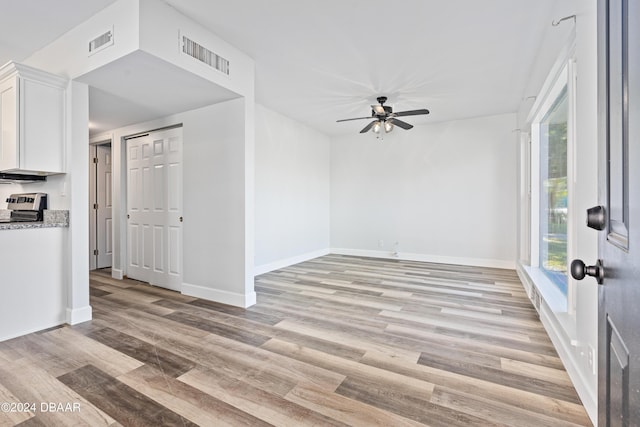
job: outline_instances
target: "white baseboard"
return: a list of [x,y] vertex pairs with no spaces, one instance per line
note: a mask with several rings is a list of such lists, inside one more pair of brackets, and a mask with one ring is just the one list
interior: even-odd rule
[[[570,316],[565,313],[556,313],[542,297],[540,303],[540,307],[539,311],[540,319],[559,356],[588,415],[594,425],[597,425],[598,414],[597,405],[597,391],[590,387],[587,375],[592,375],[592,372],[585,372],[586,367],[582,366],[576,356],[577,349],[581,344],[574,336],[571,325],[567,325]],[[517,270],[520,278],[527,293],[530,293],[532,287],[538,287],[533,282],[525,266],[518,265]]]
[[119,280],[123,280],[124,277],[123,270],[112,268],[112,278]]
[[67,323],[62,319],[58,319],[43,323],[35,327],[23,330],[19,332],[14,332],[8,335],[0,336],[0,342],[12,339],[26,335],[44,330],[58,326]]
[[515,261],[475,258],[455,257],[435,255],[400,252],[396,255],[388,251],[364,250],[358,249],[332,248],[329,252],[333,254],[357,256],[390,259],[395,259],[411,261],[416,261],[436,263],[472,266],[507,269],[515,269]]
[[91,320],[92,320],[92,307],[89,305],[84,307],[75,309],[66,309],[66,321],[69,325],[73,325]]
[[254,267],[254,274],[255,276],[283,268],[312,259],[326,255],[330,253],[330,249],[323,249],[314,251],[292,257],[275,261],[273,262]]
[[182,294],[220,303],[231,305],[238,307],[247,308],[255,304],[257,297],[255,290],[247,294],[243,294],[204,287],[202,286],[184,283],[182,285]]
[[597,407],[597,395],[589,386],[584,372],[575,357],[574,349],[569,342],[565,339],[552,314],[550,315],[543,301],[543,307],[541,311],[540,319],[556,350],[561,359],[566,370],[586,411],[594,425],[597,425],[598,414]]

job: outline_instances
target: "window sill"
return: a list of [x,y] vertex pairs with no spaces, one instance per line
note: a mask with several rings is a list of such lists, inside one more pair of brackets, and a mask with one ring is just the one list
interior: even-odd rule
[[578,345],[575,315],[568,313],[568,299],[544,273],[541,269],[524,265],[520,265],[521,269],[530,285],[535,287],[540,296],[544,307],[540,306],[540,312],[541,316],[545,314],[549,317],[553,317],[554,323],[560,326],[562,330],[573,346]]

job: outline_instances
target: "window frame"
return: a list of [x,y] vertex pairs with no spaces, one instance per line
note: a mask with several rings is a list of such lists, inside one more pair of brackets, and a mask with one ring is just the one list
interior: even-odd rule
[[567,274],[567,295],[563,294],[559,288],[547,277],[540,265],[540,198],[541,194],[540,169],[541,164],[540,151],[540,124],[566,84],[568,107],[567,143],[567,264],[574,256],[576,251],[575,190],[575,159],[576,109],[577,102],[576,89],[577,69],[574,44],[570,43],[558,59],[548,76],[542,89],[538,95],[527,120],[527,124],[530,130],[530,141],[528,177],[529,190],[530,194],[529,201],[529,262],[530,268],[538,271],[537,277],[546,282],[543,286],[539,286],[543,298],[553,306],[562,307],[562,311],[574,315],[576,302],[575,281]]

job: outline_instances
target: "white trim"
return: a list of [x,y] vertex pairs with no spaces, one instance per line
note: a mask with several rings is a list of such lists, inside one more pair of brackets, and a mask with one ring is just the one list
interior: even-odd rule
[[124,276],[123,270],[119,269],[112,268],[112,278],[119,280],[123,280]]
[[469,258],[424,254],[400,252],[396,254],[385,251],[380,251],[342,248],[332,248],[330,253],[341,255],[362,256],[367,257],[404,260],[436,263],[483,267],[506,269],[515,269],[515,261],[509,260],[502,260],[478,258]]
[[64,324],[65,323],[64,319],[59,321],[55,321],[50,323],[46,323],[33,328],[27,329],[19,332],[15,332],[9,335],[4,336],[0,336],[0,342],[6,341],[12,339],[27,335],[29,334],[38,332]]
[[330,250],[328,249],[322,249],[306,253],[292,257],[284,259],[282,259],[258,266],[254,267],[254,276],[255,276],[283,268],[306,261],[323,256],[330,254]]
[[[577,111],[577,66],[575,56],[572,56],[567,63],[568,116],[567,137],[567,190],[568,194],[567,203],[568,214],[567,219],[567,261],[576,258],[578,244],[577,239],[578,233],[577,226],[582,227],[584,223],[579,219],[583,214],[578,212],[576,200],[577,194],[577,171],[578,167],[576,159]],[[574,316],[576,312],[577,298],[576,281],[572,278],[570,274],[567,274],[567,312]]]
[[530,110],[525,123],[531,123],[535,121],[535,116],[537,116],[542,108],[541,104],[546,101],[553,87],[567,65],[567,61],[575,56],[576,45],[575,28],[569,38],[569,42],[564,47],[558,56],[547,77]]
[[249,307],[255,304],[257,300],[257,296],[255,291],[245,294],[243,294],[215,289],[186,283],[182,283],[182,294],[220,303],[245,308]]
[[[576,358],[577,350],[581,345],[577,338],[577,334],[575,330],[575,318],[565,312],[558,312],[548,305],[546,298],[542,298],[539,311],[540,319],[560,358],[591,420],[597,420],[597,396],[589,385],[589,381]],[[531,269],[526,266],[518,265],[517,271],[526,291],[528,286],[534,286],[543,293],[540,287],[529,274]]]
[[66,321],[69,325],[73,325],[84,322],[92,320],[92,307],[89,305],[81,308],[71,309],[67,308],[66,313]]
[[90,137],[89,141],[90,145],[94,145],[111,144],[113,141],[113,133],[111,132],[107,132],[99,134]]
[[539,206],[540,202],[540,147],[539,138],[540,134],[539,125],[533,126],[531,126],[530,161],[531,162],[530,175],[531,179],[530,184],[530,190],[531,194],[529,206],[530,212],[530,220],[529,239],[531,246],[529,253],[529,261],[531,266],[535,267],[539,266],[540,251],[539,244],[540,214]]

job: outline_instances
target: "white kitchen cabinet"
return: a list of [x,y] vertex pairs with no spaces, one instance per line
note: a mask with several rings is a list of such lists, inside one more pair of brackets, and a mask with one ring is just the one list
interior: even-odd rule
[[67,84],[66,79],[20,64],[9,62],[0,68],[0,171],[13,173],[50,175],[65,172],[65,92]]

